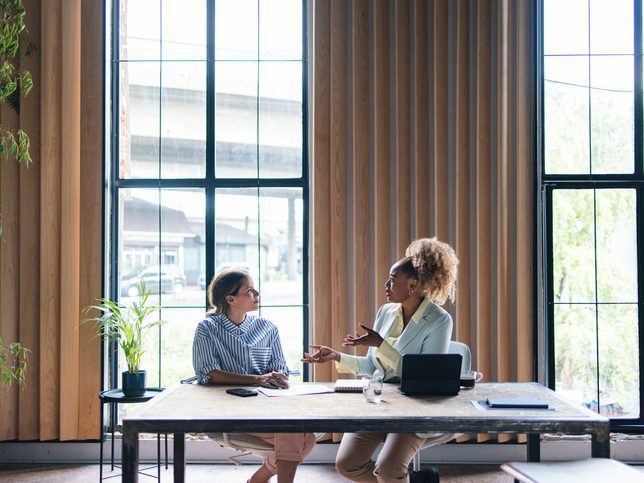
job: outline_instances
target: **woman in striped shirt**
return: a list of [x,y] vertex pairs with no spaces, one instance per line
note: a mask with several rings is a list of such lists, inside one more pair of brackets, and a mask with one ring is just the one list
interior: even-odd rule
[[[193,365],[200,384],[229,384],[252,385],[270,388],[288,388],[288,370],[282,349],[277,327],[269,320],[247,313],[258,310],[259,304],[259,293],[254,287],[253,281],[249,274],[240,270],[224,270],[213,279],[208,288],[208,296],[211,307],[196,329],[193,345]],[[250,483],[267,482],[272,476],[277,475],[279,483],[292,483],[298,465],[312,450],[315,444],[315,436],[311,433],[251,433],[250,436],[258,438],[274,446],[275,451],[251,477]]]

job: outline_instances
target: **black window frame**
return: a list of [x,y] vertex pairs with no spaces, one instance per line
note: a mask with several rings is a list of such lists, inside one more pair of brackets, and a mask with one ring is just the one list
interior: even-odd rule
[[[108,294],[117,301],[120,296],[118,275],[119,219],[119,190],[130,188],[192,188],[201,189],[205,191],[206,280],[211,280],[215,270],[215,191],[221,188],[257,188],[258,194],[262,188],[297,188],[302,190],[303,217],[302,224],[302,352],[308,348],[309,340],[309,211],[310,190],[309,171],[309,105],[308,80],[309,76],[308,23],[308,0],[302,0],[302,171],[300,178],[215,178],[215,171],[215,8],[216,0],[203,0],[207,2],[206,115],[206,172],[204,178],[119,178],[119,90],[120,62],[129,62],[120,58],[120,0],[111,0],[110,24],[108,28],[111,36],[109,40],[109,114],[109,138],[106,201],[108,211],[106,215],[107,251],[107,284]],[[102,387],[115,388],[119,387],[118,372],[118,346],[115,340],[109,340],[103,358]],[[304,381],[310,381],[309,365],[304,364],[302,375]]]
[[[552,198],[554,189],[579,189],[592,190],[606,188],[626,188],[635,190],[636,198],[637,240],[637,271],[639,374],[639,397],[640,405],[639,418],[611,418],[610,425],[611,431],[638,433],[644,432],[644,154],[643,63],[643,33],[642,0],[634,0],[634,54],[633,104],[634,124],[634,174],[546,174],[545,168],[544,67],[544,49],[543,40],[544,18],[544,0],[539,0],[536,5],[536,79],[537,83],[536,98],[537,114],[535,135],[537,139],[536,147],[537,173],[536,177],[538,198],[536,205],[537,233],[541,232],[541,284],[535,284],[535,288],[542,291],[542,305],[541,309],[544,319],[545,383],[550,388],[555,390],[555,350],[553,270]],[[540,295],[535,292],[535,300]]]

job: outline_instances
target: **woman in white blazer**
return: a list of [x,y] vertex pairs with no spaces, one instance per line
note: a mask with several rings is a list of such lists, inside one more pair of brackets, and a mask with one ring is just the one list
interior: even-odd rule
[[[342,346],[355,346],[364,345],[369,347],[366,357],[342,353],[326,346],[311,344],[312,352],[304,354],[303,361],[309,363],[322,363],[335,360],[337,372],[349,372],[365,376],[381,374],[384,382],[400,382],[402,355],[409,353],[447,353],[453,325],[451,315],[439,306],[454,297],[458,260],[451,246],[432,237],[412,241],[406,251],[406,257],[393,264],[384,287],[388,302],[379,309],[372,329],[360,323],[365,334],[346,337]],[[353,433],[344,435],[336,458],[336,469],[344,477],[353,481],[382,483],[408,481],[408,466],[429,435],[409,433]],[[381,443],[385,443],[376,461],[372,460],[373,453]]]

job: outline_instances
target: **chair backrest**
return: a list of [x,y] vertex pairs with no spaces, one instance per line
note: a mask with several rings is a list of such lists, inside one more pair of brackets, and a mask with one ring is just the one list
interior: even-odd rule
[[471,353],[468,345],[464,343],[456,341],[450,341],[448,351],[448,353],[461,354],[462,358],[461,372],[466,372],[471,370]]

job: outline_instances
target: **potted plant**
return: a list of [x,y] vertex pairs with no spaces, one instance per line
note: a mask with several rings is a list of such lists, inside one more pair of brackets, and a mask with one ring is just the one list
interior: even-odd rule
[[149,329],[164,324],[163,320],[148,321],[150,317],[161,309],[159,304],[147,304],[151,290],[145,288],[145,283],[141,280],[139,284],[139,294],[137,298],[124,307],[109,299],[100,299],[99,304],[86,307],[85,312],[93,310],[99,311],[101,315],[83,321],[95,321],[98,335],[116,341],[123,352],[127,366],[127,370],[122,372],[122,391],[127,396],[140,396],[145,393],[146,383],[146,371],[140,369],[141,358],[144,353],[143,344],[143,333]]
[[6,346],[0,336],[0,387],[11,386],[14,381],[20,385],[24,385],[27,365],[28,349],[22,346],[16,341]]

